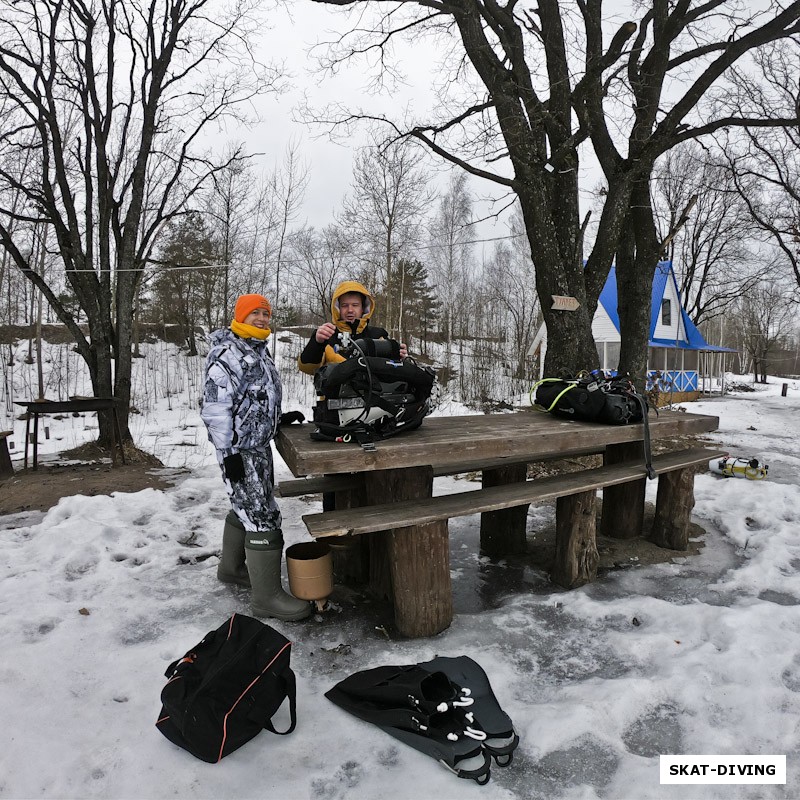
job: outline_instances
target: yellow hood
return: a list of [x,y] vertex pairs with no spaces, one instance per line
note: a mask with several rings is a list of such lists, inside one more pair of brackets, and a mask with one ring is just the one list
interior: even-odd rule
[[375,305],[374,297],[361,283],[354,281],[344,281],[338,285],[334,291],[331,304],[331,309],[332,321],[338,330],[349,332],[350,328],[346,322],[341,319],[338,300],[343,294],[351,292],[357,292],[365,296],[365,306],[363,314],[357,328],[356,333],[361,333],[367,325],[374,311]]

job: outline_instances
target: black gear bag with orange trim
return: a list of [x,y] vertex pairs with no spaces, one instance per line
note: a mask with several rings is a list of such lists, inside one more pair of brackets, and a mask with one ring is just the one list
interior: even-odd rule
[[[296,722],[296,691],[295,676],[289,665],[291,642],[276,630],[254,618],[235,613],[226,623],[208,634],[182,657],[170,664],[165,673],[168,681],[161,693],[162,708],[156,726],[166,738],[203,761],[215,763],[253,738],[264,728],[281,736],[293,732]],[[290,725],[286,731],[276,731],[271,720],[287,697],[289,702]]]

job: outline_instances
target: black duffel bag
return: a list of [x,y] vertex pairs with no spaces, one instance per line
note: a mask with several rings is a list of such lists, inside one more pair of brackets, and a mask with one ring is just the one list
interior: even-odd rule
[[[291,642],[276,630],[254,618],[235,613],[226,623],[208,634],[182,657],[170,664],[165,673],[169,680],[161,694],[162,707],[156,726],[166,738],[203,761],[215,763],[253,738],[263,729],[282,735],[293,732],[296,722],[296,697],[295,676],[289,665]],[[270,720],[288,697],[291,724],[286,731],[277,731]]]

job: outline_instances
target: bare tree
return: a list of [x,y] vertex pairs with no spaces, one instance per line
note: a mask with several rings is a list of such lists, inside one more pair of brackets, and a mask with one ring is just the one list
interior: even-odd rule
[[472,246],[470,242],[470,224],[472,220],[472,201],[467,189],[468,175],[463,171],[453,171],[450,176],[448,187],[440,199],[438,209],[429,226],[431,240],[430,255],[433,281],[441,308],[441,319],[443,324],[446,344],[446,366],[451,367],[450,363],[455,323],[461,321],[464,292],[472,265]]
[[[746,243],[752,238],[752,222],[733,178],[718,153],[701,148],[695,142],[669,151],[656,165],[652,186],[660,239],[664,242],[670,230],[676,233],[666,246],[664,256],[673,261],[683,305],[696,324],[712,319],[722,313],[758,277],[753,275],[754,254]],[[750,192],[757,190],[750,181]]]
[[[730,68],[756,47],[798,33],[799,1],[750,13],[739,2],[667,0],[633,4],[640,18],[617,25],[603,10],[602,0],[584,0],[574,6],[554,0],[537,0],[529,10],[514,0],[403,0],[387,3],[376,0],[315,0],[354,9],[357,23],[327,49],[323,66],[336,71],[347,59],[367,57],[382,71],[393,69],[392,46],[401,36],[417,42],[427,34],[441,36],[440,61],[436,65],[440,99],[429,117],[409,120],[352,110],[344,115],[333,109],[315,117],[336,126],[367,119],[387,122],[396,137],[416,137],[442,158],[517,195],[525,222],[545,322],[552,334],[545,367],[549,374],[584,368],[598,363],[590,326],[600,292],[616,254],[623,343],[620,367],[644,377],[652,276],[661,252],[648,185],[656,159],[681,142],[736,125],[796,125],[797,112],[787,119],[764,119],[699,105],[711,96]],[[584,237],[587,221],[579,216],[579,147],[590,140],[605,177],[603,206],[584,268]],[[552,311],[550,295],[574,295],[582,304],[577,312]]]
[[292,240],[292,245],[295,282],[304,288],[303,296],[308,298],[307,310],[315,321],[322,322],[330,317],[330,304],[334,289],[338,283],[350,277],[347,273],[347,268],[352,258],[349,237],[340,226],[333,224],[318,232],[313,228],[306,228],[296,233]]
[[512,236],[507,242],[498,243],[487,270],[487,280],[492,305],[497,311],[497,325],[503,328],[509,347],[509,355],[513,365],[512,375],[516,378],[530,377],[526,374],[526,355],[541,317],[541,313],[533,279],[533,268],[524,235],[524,222],[517,208],[512,218],[510,228]]
[[[0,100],[6,113],[0,136],[0,241],[22,273],[39,289],[73,336],[78,350],[88,366],[95,395],[117,398],[124,439],[129,440],[128,417],[130,401],[133,303],[151,247],[162,225],[182,211],[217,168],[198,144],[204,130],[230,116],[246,124],[243,102],[275,88],[278,73],[253,61],[249,45],[261,26],[255,1],[245,0],[226,9],[207,0],[153,0],[135,4],[114,0],[88,5],[79,0],[3,0],[0,10]],[[31,232],[37,223],[52,227],[67,281],[88,321],[89,337],[84,335],[71,311],[29,261]],[[110,420],[105,414],[100,418],[100,443],[112,442]],[[26,203],[15,208],[10,199],[14,190],[22,193]],[[19,152],[26,152],[26,164],[20,167]]]
[[[800,290],[800,126],[795,125],[774,129],[747,129],[726,135],[723,141],[723,151],[727,158],[731,176],[756,225],[763,235],[782,255],[782,261]],[[800,55],[800,42],[781,42],[759,54],[757,80],[741,71],[736,74],[738,92],[735,101],[751,103],[764,115],[784,115],[800,108],[800,71],[797,66]]]
[[221,296],[216,298],[216,303],[221,311],[221,321],[227,323],[231,319],[233,298],[240,293],[240,275],[234,276],[232,288],[231,267],[243,262],[250,235],[249,227],[256,201],[253,192],[252,166],[248,157],[243,153],[242,146],[229,144],[224,155],[225,166],[212,174],[212,185],[207,195],[207,201],[203,210],[210,223],[212,234],[217,244],[217,251],[222,277],[222,287]]
[[[297,217],[306,191],[309,179],[309,166],[300,155],[299,142],[291,141],[286,149],[281,168],[275,171],[272,185],[276,214],[275,292],[274,305],[277,313],[286,302],[282,296],[282,278],[281,269],[291,225]],[[273,339],[273,348],[277,350],[278,338],[276,335]],[[275,317],[280,321],[280,312]],[[273,327],[278,323],[274,322]]]
[[738,300],[734,319],[741,348],[749,360],[755,382],[766,383],[768,369],[774,351],[780,343],[792,330],[795,321],[794,308],[784,287],[774,281],[763,281],[752,287],[749,292]]
[[[421,222],[432,196],[427,175],[422,168],[424,154],[419,148],[407,143],[400,142],[384,146],[374,144],[358,151],[354,159],[352,192],[344,201],[341,224],[349,229],[363,261],[378,274],[369,282],[372,290],[380,293],[392,286],[402,292],[403,280],[395,280],[394,271],[399,263],[421,239]],[[402,327],[402,298],[395,298],[387,291],[384,296],[383,322],[390,331],[399,331]]]

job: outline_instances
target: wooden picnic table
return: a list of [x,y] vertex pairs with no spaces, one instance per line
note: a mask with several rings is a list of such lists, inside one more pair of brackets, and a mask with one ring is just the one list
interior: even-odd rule
[[[388,519],[384,505],[393,502],[403,526],[370,534],[369,567],[370,587],[393,600],[397,629],[406,636],[429,636],[446,629],[453,618],[447,518],[411,524],[418,507],[418,519],[429,519],[434,475],[483,466],[483,487],[525,482],[527,464],[560,452],[588,451],[603,452],[606,466],[616,472],[596,485],[604,488],[601,532],[624,538],[642,535],[645,478],[636,478],[641,472],[644,425],[610,425],[576,422],[533,411],[519,413],[427,418],[418,430],[377,442],[373,452],[352,443],[321,442],[310,439],[311,424],[282,426],[276,439],[276,447],[294,476],[359,474],[364,486],[355,504],[374,507]],[[477,505],[474,510],[483,512],[482,529],[496,554],[504,548],[519,552],[520,536],[524,547],[527,506],[512,498],[512,502]],[[649,416],[651,440],[704,433],[718,428],[718,417],[662,410]],[[557,525],[578,526],[590,513],[562,494],[593,499],[597,489],[587,483],[581,496],[569,488],[546,495],[559,497]],[[691,470],[683,469],[681,480],[669,485],[670,501],[687,506],[681,495],[690,495],[693,502]],[[346,509],[313,516],[320,521],[346,520]],[[581,585],[573,576],[561,581],[563,585]],[[574,553],[563,556],[563,563],[583,557]],[[544,481],[533,480],[527,486],[545,485]],[[592,509],[591,540],[593,545],[594,526]],[[583,546],[577,539],[568,546]]]
[[93,397],[74,397],[67,400],[55,400],[15,401],[15,405],[25,408],[26,414],[26,424],[24,458],[24,469],[28,467],[28,448],[30,440],[30,421],[33,417],[33,453],[32,470],[38,470],[38,438],[39,416],[53,414],[99,412],[111,412],[112,418],[111,434],[112,438],[112,446],[111,450],[112,464],[116,464],[117,448],[119,448],[122,463],[125,464],[125,456],[122,444],[122,438],[116,406],[118,402],[115,398]]

